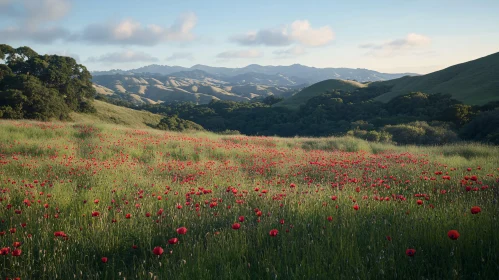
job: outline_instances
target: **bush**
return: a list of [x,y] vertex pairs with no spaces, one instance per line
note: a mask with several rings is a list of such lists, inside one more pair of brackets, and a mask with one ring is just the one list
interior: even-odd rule
[[449,125],[445,123],[435,123],[431,125],[426,122],[412,122],[412,123],[396,125],[389,125],[384,127],[383,130],[393,135],[393,140],[400,144],[442,144],[454,142],[459,140],[458,134],[451,130]]
[[158,125],[155,127],[158,129],[172,131],[177,131],[179,132],[187,130],[204,130],[204,128],[198,124],[195,123],[191,121],[185,120],[178,118],[178,116],[174,115],[173,116],[169,116],[162,119]]
[[355,129],[357,130],[351,130],[347,132],[347,136],[352,136],[357,138],[373,142],[380,142],[387,143],[391,142],[393,136],[389,133],[386,131],[375,131],[373,130],[369,131],[363,130],[359,130]]
[[489,142],[495,144],[499,144],[499,109],[494,109],[496,110],[487,111],[480,114],[474,119],[463,127],[460,132],[460,135],[463,139],[479,141],[484,141]]

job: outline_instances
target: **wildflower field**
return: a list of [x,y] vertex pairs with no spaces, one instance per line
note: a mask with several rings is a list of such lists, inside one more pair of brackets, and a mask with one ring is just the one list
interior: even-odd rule
[[143,129],[139,130],[110,125],[1,121],[0,129],[0,279],[340,279],[499,279],[499,147],[474,144],[464,144],[435,147],[398,146],[371,143],[351,138],[282,138],[226,136],[198,132],[182,134]]

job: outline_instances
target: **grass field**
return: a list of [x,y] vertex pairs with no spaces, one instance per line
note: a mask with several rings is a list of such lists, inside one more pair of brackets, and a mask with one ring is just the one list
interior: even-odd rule
[[[42,123],[26,121],[0,121],[0,278],[43,279],[496,279],[499,274],[499,188],[499,148],[476,144],[464,144],[439,147],[396,146],[372,143],[350,138],[273,138],[217,135],[203,132],[180,134],[147,129],[144,123],[156,118],[136,122],[136,129],[80,118],[80,123]],[[448,236],[450,230],[457,230],[460,236],[455,241]],[[475,205],[481,209],[480,213],[472,214]],[[450,232],[454,240],[458,234]]]

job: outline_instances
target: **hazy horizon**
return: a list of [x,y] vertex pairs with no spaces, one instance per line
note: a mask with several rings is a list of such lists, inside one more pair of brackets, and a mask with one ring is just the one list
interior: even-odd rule
[[496,16],[499,12],[499,1],[480,1],[480,5],[464,1],[399,1],[385,0],[374,3],[366,0],[353,3],[341,3],[329,1],[315,1],[313,5],[295,0],[289,1],[257,1],[236,3],[226,0],[208,3],[203,1],[185,1],[173,4],[164,1],[152,0],[147,3],[136,1],[12,0],[0,0],[0,42],[15,46],[29,46],[41,53],[50,53],[72,56],[93,72],[114,69],[133,69],[152,64],[189,67],[198,64],[220,67],[240,68],[252,64],[276,66],[298,64],[320,68],[361,68],[387,73],[413,73],[424,74],[492,54],[499,50],[499,20]]

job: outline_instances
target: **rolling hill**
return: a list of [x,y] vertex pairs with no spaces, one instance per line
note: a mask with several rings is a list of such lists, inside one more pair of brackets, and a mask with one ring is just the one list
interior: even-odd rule
[[80,113],[73,112],[71,115],[72,120],[77,123],[97,123],[116,124],[139,129],[149,128],[158,124],[163,117],[163,116],[145,111],[140,111],[118,106],[94,99],[93,104],[97,112],[92,114]]
[[[287,81],[284,77],[267,75],[262,78],[261,74],[249,75],[250,77],[236,76],[226,80],[223,80],[216,76],[200,70],[193,71],[183,71],[164,76],[155,74],[126,74],[98,75],[93,77],[94,87],[99,94],[119,96],[137,104],[148,104],[180,102],[194,102],[198,104],[206,104],[213,100],[244,101],[248,101],[253,98],[270,96],[270,95],[287,97],[295,93],[305,86],[296,84],[292,81]],[[282,86],[282,84],[291,84],[287,86]]]
[[298,109],[300,105],[304,104],[311,98],[331,90],[337,89],[338,90],[352,91],[356,89],[365,87],[368,85],[353,81],[343,80],[330,79],[330,80],[323,81],[310,86],[306,88],[292,96],[274,105],[276,106],[285,107],[294,109]]
[[369,87],[384,86],[391,86],[390,91],[376,98],[377,101],[387,102],[397,96],[417,91],[433,94],[438,93],[450,94],[456,99],[466,104],[475,105],[481,105],[491,101],[499,100],[499,52],[475,60],[455,65],[426,75],[414,77],[405,77],[383,82],[373,82]]

